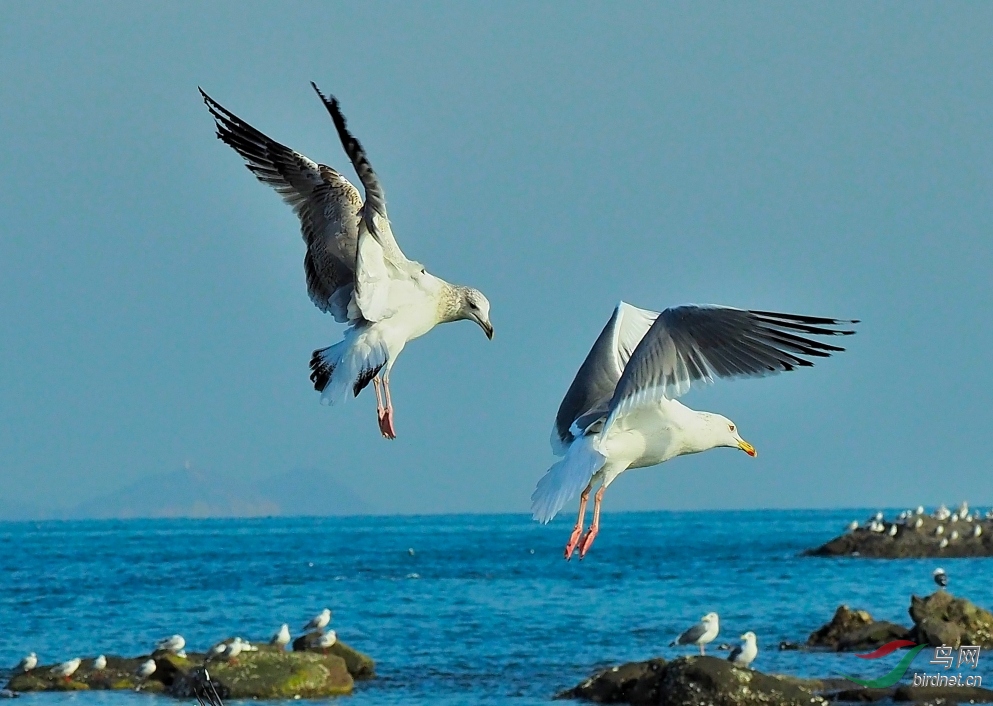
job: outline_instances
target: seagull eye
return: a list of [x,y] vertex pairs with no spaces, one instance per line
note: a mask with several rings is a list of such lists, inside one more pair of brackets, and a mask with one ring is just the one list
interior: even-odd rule
[[736,431],[735,430],[735,426],[732,424],[729,425],[729,430],[732,432]]
[[470,302],[469,305],[470,309],[475,310],[479,309],[478,308],[476,304],[472,302]]

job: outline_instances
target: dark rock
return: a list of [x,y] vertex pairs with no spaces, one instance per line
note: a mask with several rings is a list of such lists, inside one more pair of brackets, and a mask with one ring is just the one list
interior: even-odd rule
[[945,645],[956,647],[962,645],[974,645],[986,648],[993,647],[993,614],[977,606],[963,598],[956,598],[944,590],[939,590],[929,596],[922,598],[912,596],[909,612],[915,624],[909,639],[934,646]]
[[560,699],[581,699],[602,703],[628,703],[634,706],[752,706],[772,704],[780,706],[807,706],[827,703],[823,698],[812,693],[802,681],[768,675],[752,670],[739,668],[722,658],[698,656],[680,658],[668,663],[660,659],[622,665],[600,672],[576,687],[556,696]]
[[345,661],[348,671],[355,680],[365,680],[375,678],[375,663],[372,658],[358,651],[339,640],[329,648],[319,648],[314,644],[321,633],[312,633],[296,638],[292,644],[293,652],[309,652],[334,655],[341,657]]
[[870,650],[895,640],[909,639],[910,631],[906,628],[887,621],[875,621],[866,610],[853,610],[843,604],[836,611],[831,621],[810,635],[807,641],[807,646],[825,648],[835,651],[855,651]]
[[[320,654],[309,652],[290,652],[267,646],[260,646],[258,651],[243,652],[234,660],[215,659],[206,663],[215,687],[223,698],[292,698],[298,695],[302,698],[314,698],[352,693],[354,682],[344,658],[336,654]],[[15,675],[6,687],[18,691],[74,691],[94,689],[131,690],[140,686],[142,691],[164,693],[181,698],[194,698],[195,672],[205,664],[203,654],[191,653],[184,659],[170,653],[158,652],[152,657],[156,663],[156,670],[149,679],[140,684],[135,674],[139,665],[150,657],[126,658],[108,656],[106,669],[95,672],[87,668],[93,662],[88,658],[68,682],[51,674],[52,665],[40,666],[29,673]]]
[[[97,671],[92,670],[93,658],[84,658],[81,665],[68,681],[52,674],[51,669],[56,665],[40,665],[30,672],[16,674],[9,681],[7,688],[20,692],[39,691],[64,691],[133,689],[139,684],[135,673],[139,665],[151,657],[122,658],[118,656],[108,655],[106,669]],[[164,685],[160,682],[159,665],[162,658],[156,659],[157,668],[156,672],[143,689],[150,691],[161,691]]]
[[[346,667],[344,660],[336,655],[324,655],[307,652],[289,652],[260,646],[259,651],[243,652],[232,660],[212,660],[207,665],[211,680],[222,698],[238,699],[247,698],[273,699],[312,698],[349,694],[353,691],[354,682]],[[186,699],[194,697],[197,681],[195,669],[186,669],[177,673],[168,690],[169,695]]]
[[[947,520],[939,521],[927,515],[915,515],[908,521],[912,523],[922,519],[922,528],[896,523],[897,533],[893,538],[887,533],[893,523],[885,523],[887,532],[875,532],[863,527],[843,534],[816,548],[805,551],[806,556],[855,556],[875,558],[987,557],[993,555],[993,521],[972,522],[963,520],[953,523]],[[940,540],[949,538],[953,531],[958,531],[961,536],[954,540],[950,540],[946,547],[940,548]],[[976,525],[982,526],[982,534],[978,537],[971,536]],[[945,527],[942,535],[934,534],[939,525]]]
[[905,685],[895,688],[892,699],[896,702],[919,702],[956,704],[965,703],[993,703],[993,690],[977,687],[956,686],[942,687],[917,687]]

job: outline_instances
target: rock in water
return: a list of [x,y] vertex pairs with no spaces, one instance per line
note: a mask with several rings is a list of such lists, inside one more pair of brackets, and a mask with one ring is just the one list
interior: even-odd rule
[[652,706],[674,704],[681,706],[766,706],[771,703],[780,706],[822,706],[829,703],[821,697],[802,687],[799,682],[736,667],[724,659],[706,656],[680,657],[668,663],[660,659],[626,664],[600,672],[576,687],[556,696],[557,699],[581,699],[602,703],[621,702],[639,706]]
[[929,596],[922,598],[912,596],[909,612],[915,624],[909,639],[935,646],[944,645],[955,647],[962,645],[974,645],[986,648],[993,648],[993,614],[975,605],[966,599],[955,597],[946,591],[940,590]]
[[[248,698],[271,699],[314,698],[351,694],[354,684],[343,659],[337,656],[312,653],[292,653],[268,647],[255,652],[243,652],[233,661],[212,661],[208,667],[211,680],[220,696],[225,699],[241,699]],[[195,698],[195,669],[179,673],[167,690],[170,695],[184,699]]]
[[885,621],[875,621],[867,611],[850,609],[846,604],[838,607],[831,621],[811,634],[807,641],[807,646],[825,648],[835,651],[857,651],[870,650],[892,641],[910,638],[910,629]]
[[885,532],[874,532],[867,527],[862,527],[838,536],[821,546],[803,553],[810,556],[854,556],[876,558],[984,557],[993,555],[993,522],[987,520],[976,523],[970,533],[951,542],[945,541],[944,521],[925,515],[915,515],[912,522],[908,518],[893,536]]
[[372,658],[350,647],[339,639],[335,644],[327,648],[319,648],[316,644],[320,633],[311,633],[300,637],[293,641],[292,648],[294,652],[312,652],[320,654],[336,655],[344,660],[348,670],[352,677],[357,680],[365,680],[375,678],[375,663]]

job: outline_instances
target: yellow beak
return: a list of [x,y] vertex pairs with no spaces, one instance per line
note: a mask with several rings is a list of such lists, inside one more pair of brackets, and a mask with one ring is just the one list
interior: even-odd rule
[[743,440],[738,442],[738,447],[747,454],[752,457],[756,457],[757,453],[756,449],[749,443]]

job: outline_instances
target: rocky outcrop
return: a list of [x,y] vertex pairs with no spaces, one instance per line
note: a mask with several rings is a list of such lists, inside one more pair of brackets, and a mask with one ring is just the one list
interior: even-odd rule
[[[803,553],[810,556],[854,556],[874,558],[927,558],[982,557],[993,556],[993,521],[939,520],[926,515],[914,515],[908,520],[896,523],[882,522],[883,531],[875,532],[865,526],[838,536],[821,546]],[[981,536],[975,537],[974,533],[977,526],[981,528]],[[913,527],[917,520],[921,520],[921,528]],[[888,533],[896,526],[896,533],[893,537]],[[941,540],[947,540],[943,548]]]
[[[51,671],[55,665],[40,665],[28,673],[19,673],[12,676],[6,687],[14,692],[45,691],[83,691],[87,690],[136,689],[140,684],[135,674],[139,665],[151,657],[150,655],[131,658],[107,655],[107,667],[102,670],[92,670],[93,659],[84,659],[78,670],[68,679],[55,676]],[[154,692],[160,692],[164,690],[163,682],[158,679],[152,679],[142,686],[143,690]],[[160,657],[156,659],[157,670],[166,660]],[[169,671],[171,665],[162,667],[164,672]]]
[[833,702],[844,703],[908,703],[938,706],[951,706],[957,704],[982,703],[993,703],[993,690],[977,687],[956,686],[936,687],[918,687],[903,685],[903,686],[880,689],[856,688],[833,691],[823,694]]
[[[369,679],[375,676],[374,663],[369,657],[340,642],[325,651],[304,650],[291,652],[261,644],[257,651],[243,652],[233,660],[215,659],[206,662],[214,687],[222,698],[248,698],[271,699],[316,698],[352,693],[355,679]],[[28,673],[14,675],[6,687],[16,692],[39,691],[132,690],[140,686],[135,674],[139,665],[150,657],[124,658],[107,655],[107,668],[97,671],[91,670],[92,659],[86,659],[76,673],[67,681],[51,674],[52,665],[40,666]],[[148,680],[140,684],[142,691],[163,693],[179,698],[193,698],[198,681],[197,671],[205,664],[205,654],[190,653],[186,659],[164,652],[151,655],[156,663],[156,670]]]
[[856,651],[871,650],[894,640],[909,639],[911,631],[899,625],[886,621],[875,621],[867,611],[850,609],[846,604],[838,607],[831,621],[811,634],[806,642],[809,647],[823,648],[835,651]]
[[310,635],[303,635],[292,642],[292,649],[296,652],[314,652],[320,654],[336,655],[344,660],[348,670],[352,677],[357,680],[365,680],[375,678],[375,663],[373,659],[343,643],[339,640],[329,648],[320,648],[315,646],[315,642]]
[[935,646],[945,645],[956,647],[963,645],[974,645],[986,648],[993,647],[993,614],[975,605],[966,599],[954,597],[945,590],[940,590],[929,596],[922,598],[912,596],[909,612],[915,626],[909,639],[919,643],[925,643]]
[[706,656],[680,657],[670,663],[660,659],[631,663],[611,668],[596,674],[574,688],[557,695],[556,699],[579,699],[602,703],[628,703],[634,706],[755,706],[773,704],[780,706],[814,706],[828,702],[804,686],[803,682],[736,667],[725,659]]
[[[354,682],[343,659],[335,655],[324,655],[306,652],[288,652],[276,649],[260,647],[259,651],[240,654],[236,659],[211,661],[208,666],[210,677],[219,696],[224,699],[240,699],[249,698],[272,699],[315,698],[352,693]],[[178,698],[191,698],[195,696],[196,677],[193,670],[188,669],[176,674],[166,692]]]

